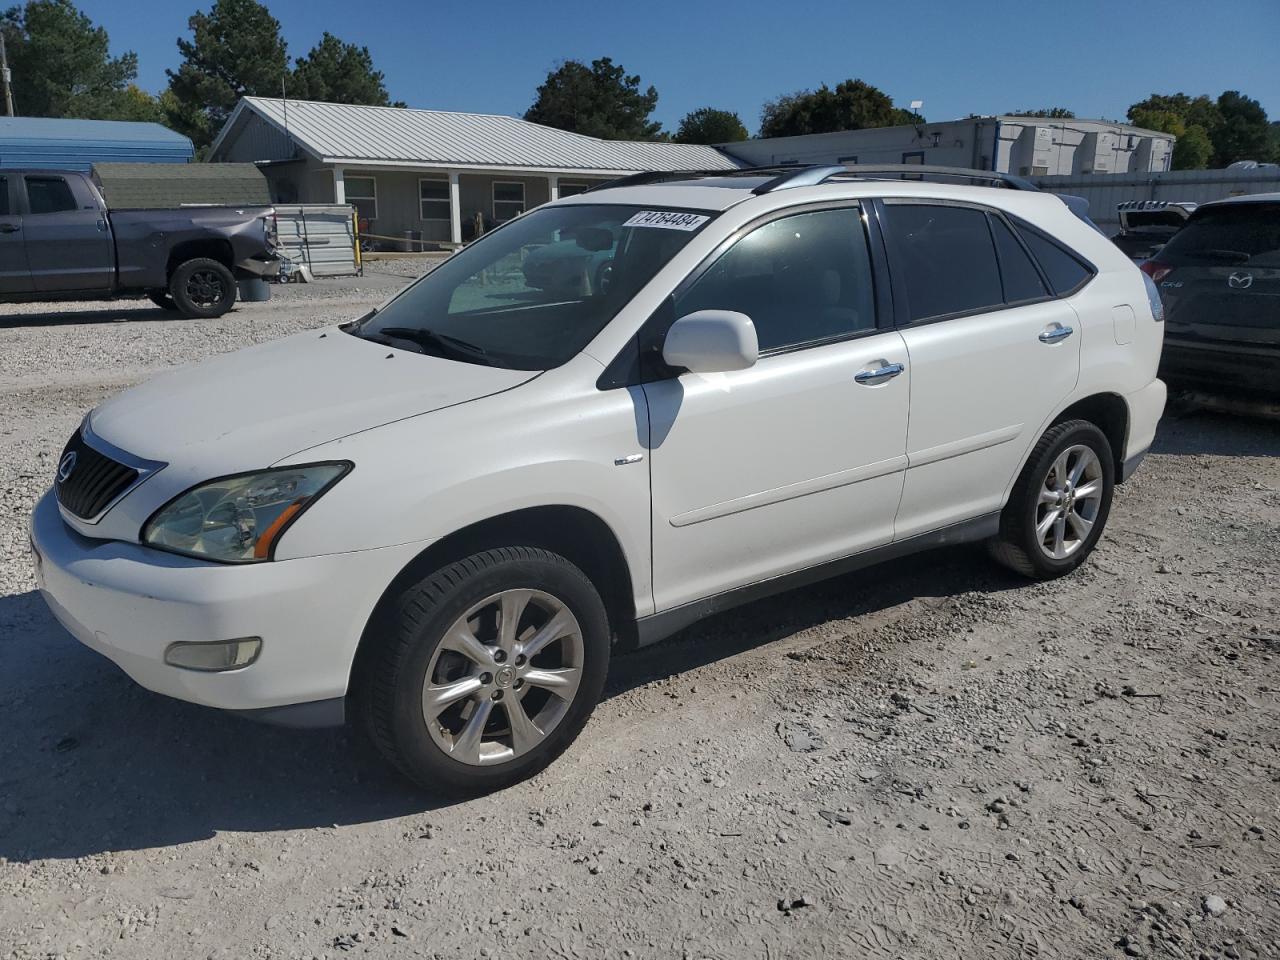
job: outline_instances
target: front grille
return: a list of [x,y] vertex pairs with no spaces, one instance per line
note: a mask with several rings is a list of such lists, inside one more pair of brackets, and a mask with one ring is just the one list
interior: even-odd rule
[[137,469],[119,462],[91,447],[84,441],[81,430],[77,430],[65,447],[59,461],[55,487],[58,501],[67,511],[84,520],[91,521],[97,518],[107,507],[137,481],[140,475]]

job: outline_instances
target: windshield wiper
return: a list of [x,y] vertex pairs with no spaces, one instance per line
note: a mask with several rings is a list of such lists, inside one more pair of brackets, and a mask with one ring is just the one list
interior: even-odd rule
[[481,347],[459,338],[426,329],[402,327],[385,327],[377,331],[367,335],[389,337],[410,342],[418,346],[424,351],[430,351],[445,357],[459,357],[471,362],[478,362],[492,365],[493,361],[489,357],[487,352]]

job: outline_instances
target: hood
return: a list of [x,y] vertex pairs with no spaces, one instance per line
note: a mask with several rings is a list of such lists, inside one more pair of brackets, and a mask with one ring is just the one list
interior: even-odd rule
[[532,379],[536,373],[457,362],[397,349],[349,335],[333,326],[237,351],[164,373],[103,403],[90,414],[95,435],[141,458],[208,467],[210,476],[266,467],[310,447],[374,427],[500,392]]

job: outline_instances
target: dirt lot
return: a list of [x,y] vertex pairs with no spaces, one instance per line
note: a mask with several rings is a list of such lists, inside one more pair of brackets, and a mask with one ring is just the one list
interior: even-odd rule
[[25,520],[82,413],[116,390],[170,365],[356,315],[392,291],[416,265],[386,264],[361,281],[287,289],[214,322],[171,321],[148,304],[0,308],[0,840],[0,958],[703,957],[1279,957],[1280,945],[1280,426],[1199,414],[1165,418],[1153,456],[1121,492],[1095,558],[1069,579],[1033,586],[1002,573],[971,547],[908,560],[727,613],[614,665],[607,696],[576,746],[541,777],[498,795],[453,805],[412,791],[344,733],[277,731],[147,693],[61,631],[32,589]]

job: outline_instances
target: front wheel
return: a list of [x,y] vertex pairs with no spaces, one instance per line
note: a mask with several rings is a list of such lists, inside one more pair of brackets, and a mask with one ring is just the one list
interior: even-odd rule
[[224,264],[209,258],[197,258],[181,263],[171,274],[169,291],[178,310],[184,317],[195,319],[219,317],[230,310],[235,301],[237,291],[235,279],[232,273]]
[[1075,569],[1085,560],[1101,535],[1108,517],[1114,489],[1115,467],[1110,442],[1097,426],[1081,419],[1055,424],[1038,441],[1012,492],[1001,518],[1000,532],[989,545],[995,560],[1023,575],[1042,580],[1061,576]]
[[409,778],[425,788],[455,793],[477,793],[506,787],[535,774],[562,754],[582,730],[602,691],[610,653],[608,618],[603,604],[591,581],[566,558],[535,547],[509,547],[481,552],[440,569],[400,594],[384,636],[373,637],[363,694],[366,724],[378,749]]

